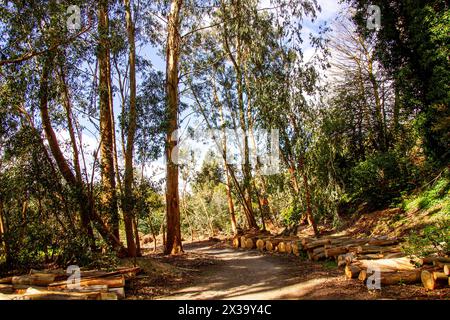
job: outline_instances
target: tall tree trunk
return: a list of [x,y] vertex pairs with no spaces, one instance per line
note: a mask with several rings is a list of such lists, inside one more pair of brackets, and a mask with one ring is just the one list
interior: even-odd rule
[[167,45],[166,68],[167,116],[166,157],[167,172],[166,177],[166,208],[167,230],[167,236],[164,250],[165,254],[177,254],[183,251],[181,239],[180,212],[179,204],[178,175],[178,165],[172,161],[172,155],[177,144],[177,137],[175,134],[178,127],[178,75],[180,48],[181,41],[179,31],[181,22],[180,15],[183,0],[172,0],[168,23],[168,32]]
[[65,73],[63,68],[64,67],[60,66],[60,74],[61,82],[63,87],[64,105],[66,113],[68,128],[71,144],[73,155],[73,164],[77,181],[81,184],[82,182],[81,170],[79,158],[79,153],[75,136],[75,132],[73,124],[73,118],[71,102],[69,91],[66,81]]
[[142,256],[140,244],[140,241],[138,229],[138,218],[137,216],[133,216],[133,225],[134,239],[136,246],[136,255],[134,256],[140,257]]
[[[243,131],[243,157],[244,159],[242,168],[243,174],[243,192],[245,205],[243,206],[246,219],[250,229],[258,229],[258,227],[254,215],[252,207],[251,169],[250,165],[248,140],[245,116],[243,77],[241,66],[242,62],[242,53],[241,38],[239,34],[236,37],[236,59],[234,56],[230,48],[228,26],[226,19],[223,24],[223,32],[224,48],[234,67],[236,75],[239,119],[240,126]],[[238,25],[238,29],[240,32],[241,22],[240,9],[241,7],[240,0],[237,0],[233,5]],[[222,10],[227,10],[225,1],[221,1]]]
[[385,151],[386,145],[384,130],[383,113],[381,100],[379,90],[380,92],[379,86],[374,73],[373,66],[373,59],[371,55],[365,50],[368,67],[368,74],[369,80],[371,84],[375,100],[375,120],[377,136],[377,142],[379,150]]
[[111,109],[112,104],[109,59],[110,59],[109,40],[108,7],[109,8],[108,0],[99,0],[98,9],[98,23],[99,41],[98,45],[99,77],[99,92],[100,114],[100,134],[101,170],[102,190],[101,203],[107,214],[110,219],[111,228],[114,235],[119,239],[119,220],[117,204],[116,186],[114,164],[114,156],[113,127]]
[[[226,170],[226,188],[228,207],[229,212],[232,231],[235,236],[238,232],[238,228],[236,220],[234,205],[231,192],[231,183],[230,176],[228,170]],[[220,117],[221,121],[222,141],[223,161],[225,169],[227,165],[227,140],[225,128],[225,122],[222,105],[219,100],[217,95],[215,83],[214,84],[214,98],[219,108]]]
[[[141,255],[137,247],[140,247],[138,241],[133,239],[133,196],[132,192],[133,176],[133,160],[134,142],[136,130],[136,87],[135,34],[134,25],[132,18],[130,0],[124,0],[126,17],[127,30],[129,46],[129,57],[130,71],[129,75],[130,81],[130,102],[128,118],[128,133],[125,154],[124,194],[123,201],[123,216],[124,220],[128,251],[130,256]],[[136,234],[137,240],[139,236]]]
[[5,252],[6,264],[9,265],[10,263],[11,257],[8,243],[4,238],[4,236],[7,230],[4,216],[3,211],[3,202],[0,196],[0,243],[3,247]]
[[248,128],[245,114],[243,82],[243,77],[241,69],[242,59],[241,54],[242,56],[241,49],[240,38],[238,35],[237,42],[237,55],[236,62],[239,67],[236,69],[237,83],[238,104],[239,110],[239,121],[241,128],[243,136],[243,155],[244,159],[242,171],[243,171],[243,187],[245,196],[245,200],[247,203],[246,210],[246,214],[250,230],[251,229],[258,228],[254,215],[252,205],[252,197],[251,172],[249,148],[248,133]]
[[313,228],[315,236],[319,236],[319,233],[312,213],[311,202],[311,197],[308,179],[307,176],[304,164],[304,160],[303,156],[301,156],[299,162],[299,168],[301,172],[302,177],[305,190],[306,206],[306,213],[308,222]]

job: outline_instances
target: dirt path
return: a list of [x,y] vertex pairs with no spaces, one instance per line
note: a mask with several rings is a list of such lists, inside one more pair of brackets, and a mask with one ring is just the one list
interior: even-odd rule
[[296,257],[268,254],[263,254],[255,250],[236,250],[229,248],[211,246],[211,242],[192,245],[187,245],[184,249],[214,257],[218,263],[205,267],[191,284],[175,291],[172,295],[160,297],[162,299],[304,299],[369,299],[373,296],[368,293],[364,286],[358,283],[351,284],[343,279],[342,272],[334,267],[326,268],[323,264],[301,261]]
[[316,286],[323,283],[326,279],[316,279],[298,284],[292,276],[290,269],[293,267],[286,263],[287,261],[274,256],[262,255],[254,251],[236,251],[232,249],[222,248],[212,248],[209,246],[198,248],[195,251],[214,256],[218,260],[217,264],[211,266],[201,274],[199,280],[196,284],[177,291],[171,296],[162,298],[177,299],[282,299],[291,296],[297,296],[309,293]]

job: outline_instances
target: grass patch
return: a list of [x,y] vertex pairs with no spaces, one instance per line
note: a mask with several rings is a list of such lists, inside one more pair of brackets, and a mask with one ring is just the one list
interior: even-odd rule
[[426,224],[423,228],[410,233],[406,240],[404,251],[409,254],[415,254],[421,256],[425,256],[431,253],[448,254],[450,251],[450,175],[448,169],[441,173],[437,179],[418,194],[408,197],[403,200],[402,207],[408,212],[421,219],[420,222]]
[[[441,175],[441,177],[426,189],[417,195],[412,196],[405,198],[402,202],[402,208],[406,211],[425,210],[440,204],[449,203],[450,197],[450,175],[447,169]],[[450,210],[447,205],[446,211],[450,214]]]

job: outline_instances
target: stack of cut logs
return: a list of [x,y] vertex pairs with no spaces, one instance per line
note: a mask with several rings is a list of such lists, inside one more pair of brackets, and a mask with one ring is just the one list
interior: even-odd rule
[[132,278],[140,271],[140,267],[134,267],[130,268],[121,268],[115,271],[110,272],[94,270],[95,271],[80,271],[79,283],[75,274],[70,276],[63,270],[51,270],[45,271],[31,270],[29,274],[25,275],[0,278],[0,300],[116,300],[125,298],[125,281]]
[[234,248],[255,249],[262,251],[269,251],[295,255],[299,256],[301,251],[305,252],[310,260],[316,261],[324,259],[335,259],[339,267],[345,267],[345,275],[347,279],[358,279],[362,281],[366,281],[371,270],[380,272],[380,285],[419,283],[422,281],[424,288],[431,290],[449,286],[450,257],[431,257],[413,260],[403,254],[399,245],[400,239],[386,237],[352,238],[348,236],[330,236],[318,238],[308,238],[273,236],[266,232],[258,232],[254,231],[234,237],[232,243]]
[[356,278],[361,281],[366,281],[368,277],[368,270],[372,270],[372,272],[379,272],[380,282],[381,285],[387,285],[403,283],[404,284],[422,283],[427,290],[433,290],[450,286],[450,258],[442,257],[431,257],[420,259],[412,259],[408,257],[399,257],[397,258],[370,260],[354,260],[345,266],[345,275],[347,279],[352,279]]

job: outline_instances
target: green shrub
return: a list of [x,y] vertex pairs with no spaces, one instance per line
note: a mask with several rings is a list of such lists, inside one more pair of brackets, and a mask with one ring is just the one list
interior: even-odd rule
[[392,201],[400,196],[402,191],[411,187],[407,180],[410,176],[408,169],[408,164],[406,160],[398,156],[393,152],[388,152],[375,155],[359,163],[351,170],[349,192],[350,190],[350,198],[352,202],[360,203],[367,202],[369,209],[377,209],[382,208],[387,205]]
[[410,255],[416,255],[422,257],[426,256],[432,253],[437,253],[440,255],[444,255],[450,253],[450,225],[447,219],[443,219],[432,225],[427,226],[420,233],[413,233],[408,236],[403,247],[404,252]]

